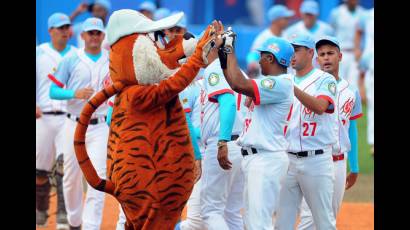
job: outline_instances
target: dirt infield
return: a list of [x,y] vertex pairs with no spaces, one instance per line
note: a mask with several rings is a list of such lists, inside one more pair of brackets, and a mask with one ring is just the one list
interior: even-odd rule
[[[338,230],[374,230],[374,203],[346,203],[346,202],[342,204],[341,211],[338,217],[337,222],[337,226]],[[118,204],[116,200],[111,196],[107,195],[104,208],[103,221],[101,229],[104,230],[115,230],[116,222],[118,218]],[[56,224],[56,216],[52,213],[55,213],[56,207],[56,198],[54,195],[51,199],[50,208],[50,212],[51,216],[48,221],[48,227],[44,228],[35,228],[38,230],[55,230]],[[185,211],[183,214],[183,220],[185,217]]]

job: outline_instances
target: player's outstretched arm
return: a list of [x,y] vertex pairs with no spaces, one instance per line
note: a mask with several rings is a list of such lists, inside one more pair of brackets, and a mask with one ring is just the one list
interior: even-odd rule
[[216,42],[217,44],[220,43],[221,45],[218,51],[218,54],[223,72],[226,79],[232,90],[250,97],[254,98],[255,96],[252,82],[243,75],[238,65],[234,50],[234,46],[236,35],[233,31],[228,30],[222,37],[217,39],[223,39],[223,42]]
[[304,92],[297,87],[295,85],[294,89],[294,93],[295,95],[302,104],[306,107],[311,110],[315,113],[320,115],[324,113],[328,108],[330,104],[329,101],[326,100],[322,98],[318,98],[310,95]]

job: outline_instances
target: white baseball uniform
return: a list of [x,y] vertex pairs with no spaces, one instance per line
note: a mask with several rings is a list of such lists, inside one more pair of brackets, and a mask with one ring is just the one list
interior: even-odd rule
[[363,53],[365,53],[371,50],[374,50],[374,8],[373,8],[369,10],[364,14],[363,14],[359,21],[357,25],[359,30],[362,30],[364,33],[364,49]]
[[282,181],[288,167],[289,161],[286,152],[288,144],[285,138],[286,128],[293,101],[293,89],[292,76],[288,74],[283,74],[278,76],[261,76],[256,79],[252,79],[254,90],[255,98],[249,106],[242,133],[237,143],[249,155],[245,155],[242,164],[242,169],[245,177],[244,194],[244,222],[246,229],[273,229],[272,221],[272,217],[278,206],[279,193]]
[[200,196],[201,210],[201,215],[207,229],[243,229],[243,222],[240,214],[240,210],[243,206],[242,200],[243,190],[243,175],[241,169],[242,158],[239,146],[237,146],[234,141],[227,142],[228,152],[228,158],[232,164],[232,168],[229,170],[222,169],[217,160],[217,144],[219,137],[220,118],[219,115],[219,105],[215,96],[225,93],[230,93],[234,95],[237,100],[237,111],[232,132],[232,135],[239,135],[242,129],[243,119],[241,108],[241,101],[245,98],[240,94],[235,94],[226,81],[218,58],[205,68],[204,75],[205,90],[201,94],[201,139],[205,147],[205,152],[202,161],[202,180]]
[[[335,171],[335,177],[334,190],[332,202],[333,211],[335,218],[336,218],[341,206],[344,194],[346,181],[346,165],[347,153],[351,150],[351,145],[349,137],[349,131],[350,121],[358,118],[362,116],[361,98],[357,88],[348,83],[345,79],[340,79],[337,86],[338,92],[336,97],[337,111],[339,131],[338,135],[339,141],[333,150],[333,159]],[[311,212],[304,198],[301,206],[300,223],[298,226],[298,230],[315,229]]]
[[365,12],[364,8],[358,5],[353,12],[350,11],[345,3],[335,8],[331,12],[329,22],[335,32],[335,36],[339,41],[341,50],[343,54],[342,60],[340,64],[339,72],[339,76],[345,78],[348,82],[354,86],[357,86],[358,77],[359,73],[358,68],[358,64],[355,59],[354,50],[354,38],[356,30],[356,26],[360,18]]
[[367,110],[367,136],[368,142],[370,145],[374,145],[374,49],[368,48],[364,54],[363,55],[360,61],[360,67],[361,71],[365,72],[365,88],[366,92]]
[[[325,113],[319,115],[304,106],[295,96],[294,99],[291,117],[286,135],[289,142],[288,154],[290,161],[288,170],[282,185],[276,223],[276,229],[293,229],[303,195],[312,211],[314,221],[319,230],[323,230],[336,229],[336,223],[332,208],[332,199],[334,183],[334,166],[332,158],[332,145],[337,144],[337,116],[333,113],[334,109],[337,91],[337,83],[333,76],[314,67],[306,76],[298,79],[294,78],[295,86],[309,95],[329,101],[329,106]],[[297,156],[290,153],[297,153],[301,155]],[[308,155],[302,158],[302,154]]]
[[[200,195],[202,180],[202,176],[194,185],[193,190],[187,203],[187,213],[186,220],[182,221],[179,226],[181,230],[200,230],[205,228],[202,218],[201,214]],[[195,80],[188,87],[179,94],[179,97],[185,111],[191,113],[191,119],[192,123],[195,128],[200,128],[200,113],[201,109],[200,100],[200,96],[203,85],[203,80]],[[200,141],[198,141],[199,146],[202,157],[205,149],[204,148]]]
[[[43,114],[40,118],[36,119],[36,169],[43,170],[50,172],[54,161],[58,155],[63,153],[61,148],[62,144],[62,129],[65,119],[65,115],[63,114],[58,115],[44,114],[50,112],[66,112],[66,104],[64,101],[52,100],[49,96],[49,90],[51,85],[51,81],[47,76],[54,73],[63,57],[59,52],[52,48],[51,43],[43,43],[36,48],[36,104],[41,110]],[[69,55],[76,51],[75,47],[68,45],[66,49],[65,56]]]
[[[77,122],[75,120],[80,114],[87,100],[72,99],[67,101],[67,111],[71,116],[71,118],[66,118],[64,125],[64,129],[65,140],[63,144],[64,154],[64,175],[63,180],[65,204],[66,204],[68,221],[71,226],[78,226],[82,223],[82,229],[100,229],[102,217],[105,193],[96,190],[88,185],[86,194],[84,208],[83,205],[83,191],[82,174],[75,154],[73,142]],[[76,53],[64,59],[60,64],[55,75],[56,79],[64,85],[66,89],[76,90],[87,87],[92,87],[94,90],[94,95],[104,88],[104,83],[109,77],[109,73],[108,52],[103,49],[100,58],[95,62],[85,54],[84,49],[79,49]],[[102,178],[106,178],[106,169],[107,145],[109,129],[105,121],[105,117],[108,107],[107,103],[104,103],[96,110],[91,119],[98,119],[98,123],[89,125],[86,135],[86,147],[91,161],[95,168],[98,175]]]

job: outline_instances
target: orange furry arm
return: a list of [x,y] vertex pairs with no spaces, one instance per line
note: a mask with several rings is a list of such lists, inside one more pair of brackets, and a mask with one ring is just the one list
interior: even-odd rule
[[176,96],[184,89],[190,84],[197,74],[200,68],[198,65],[189,62],[182,65],[180,69],[175,74],[170,77],[166,79],[161,81],[158,85],[145,85],[147,86],[138,85],[130,87],[127,93],[130,95],[132,108],[138,110],[148,110],[157,107],[166,103]]

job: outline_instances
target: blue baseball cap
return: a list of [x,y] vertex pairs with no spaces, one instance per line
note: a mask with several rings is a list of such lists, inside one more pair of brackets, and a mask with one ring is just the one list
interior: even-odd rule
[[304,33],[300,33],[302,34],[296,34],[291,36],[293,37],[290,41],[291,44],[293,45],[302,46],[306,47],[310,49],[314,49],[315,47],[315,42],[313,37],[308,34]]
[[287,17],[291,17],[295,14],[294,13],[293,11],[288,9],[286,6],[282,5],[275,5],[270,8],[268,12],[268,17],[271,22],[281,18]]
[[94,30],[100,31],[104,33],[105,32],[104,29],[103,21],[101,19],[94,17],[90,17],[85,20],[82,25],[82,31],[85,32],[89,31]]
[[308,14],[319,15],[319,5],[316,1],[308,0],[306,1],[305,1],[301,4],[300,11],[301,13]]
[[328,44],[330,43],[337,47],[340,51],[340,45],[336,37],[330,36],[324,36],[322,37],[316,41],[316,46],[315,44],[316,50],[320,47],[320,46],[324,44]]
[[71,22],[69,18],[66,14],[60,13],[53,13],[48,19],[48,29],[52,28],[56,28],[60,27],[64,25],[71,25]]
[[139,6],[139,11],[144,10],[149,11],[153,13],[155,12],[157,8],[155,4],[150,1],[146,1],[142,2]]
[[154,20],[159,20],[163,18],[167,17],[171,15],[171,11],[169,9],[165,8],[160,8],[156,10],[154,14]]
[[110,11],[111,7],[111,4],[109,0],[95,0],[93,4],[98,4],[102,6],[108,11]]
[[279,63],[280,64],[286,67],[288,67],[290,64],[291,59],[294,53],[294,49],[292,45],[286,40],[285,39],[274,36],[272,36],[264,42],[262,46],[258,49],[256,49],[260,52],[268,52],[273,54]]

